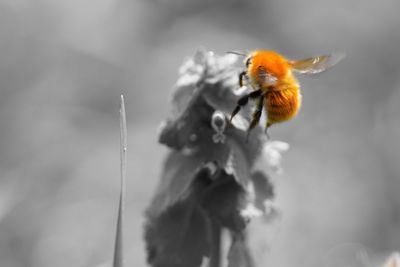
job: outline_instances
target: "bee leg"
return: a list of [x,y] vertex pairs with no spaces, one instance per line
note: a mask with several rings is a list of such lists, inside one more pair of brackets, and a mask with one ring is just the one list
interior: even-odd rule
[[264,102],[264,95],[260,95],[257,102],[256,110],[253,112],[251,121],[247,131],[246,142],[247,144],[249,136],[251,130],[258,124],[262,113]]
[[271,139],[270,138],[270,134],[269,136],[268,130],[272,125],[272,123],[268,122],[267,123],[265,129],[265,133],[267,137],[267,140]]
[[242,87],[243,86],[243,82],[244,78],[246,75],[246,71],[241,71],[243,72],[239,73],[239,86]]
[[246,95],[245,95],[238,99],[237,104],[237,105],[231,115],[229,122],[231,122],[234,116],[240,111],[241,107],[246,105],[247,104],[249,99],[255,99],[259,97],[262,93],[261,89],[254,91]]

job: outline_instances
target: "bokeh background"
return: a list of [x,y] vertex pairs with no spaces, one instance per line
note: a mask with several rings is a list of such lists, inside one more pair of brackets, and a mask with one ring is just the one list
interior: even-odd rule
[[361,244],[374,256],[400,249],[400,104],[400,21],[398,0],[367,1],[357,0],[304,0],[300,1],[272,0],[261,1],[227,0],[220,1],[206,0],[64,0],[0,0],[0,267],[109,266],[112,255],[119,190],[119,94],[125,94],[128,115],[129,157],[126,215],[126,249],[128,266],[145,266],[144,244],[142,240],[143,211],[155,190],[166,149],[157,143],[157,128],[170,109],[167,99],[177,76],[178,66],[200,47],[219,53],[234,50],[273,49],[293,59],[335,51],[344,51],[348,57],[332,70],[316,77],[299,77],[303,87],[303,107],[297,119],[270,129],[273,139],[285,141],[292,146],[283,159],[284,175],[274,176],[277,187],[277,204],[282,212],[281,218],[271,227],[257,225],[253,231],[253,251],[260,266],[293,267],[313,267],[336,253]]

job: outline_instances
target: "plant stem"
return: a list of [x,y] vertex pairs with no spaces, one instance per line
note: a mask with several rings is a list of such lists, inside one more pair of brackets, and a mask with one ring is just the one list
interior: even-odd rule
[[210,250],[210,258],[209,267],[220,267],[221,263],[221,227],[218,223],[211,219],[210,222],[210,245],[211,243]]

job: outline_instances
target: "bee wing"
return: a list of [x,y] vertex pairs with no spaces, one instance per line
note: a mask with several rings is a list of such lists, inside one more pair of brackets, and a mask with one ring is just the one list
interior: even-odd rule
[[289,61],[289,63],[293,71],[304,74],[316,74],[324,71],[335,65],[345,57],[345,55],[341,53],[333,53],[333,54],[314,57],[309,58],[300,60],[295,60]]
[[271,85],[276,83],[278,80],[278,78],[272,74],[268,73],[259,73],[258,76],[263,83],[271,84]]

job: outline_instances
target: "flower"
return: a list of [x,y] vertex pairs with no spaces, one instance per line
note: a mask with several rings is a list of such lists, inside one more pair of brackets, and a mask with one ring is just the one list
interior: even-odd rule
[[266,165],[268,169],[278,174],[282,174],[283,170],[281,165],[282,157],[282,152],[288,151],[289,147],[290,147],[288,143],[281,141],[270,141],[266,142],[262,150],[261,155],[258,159],[254,166],[255,169],[259,169],[262,170]]

